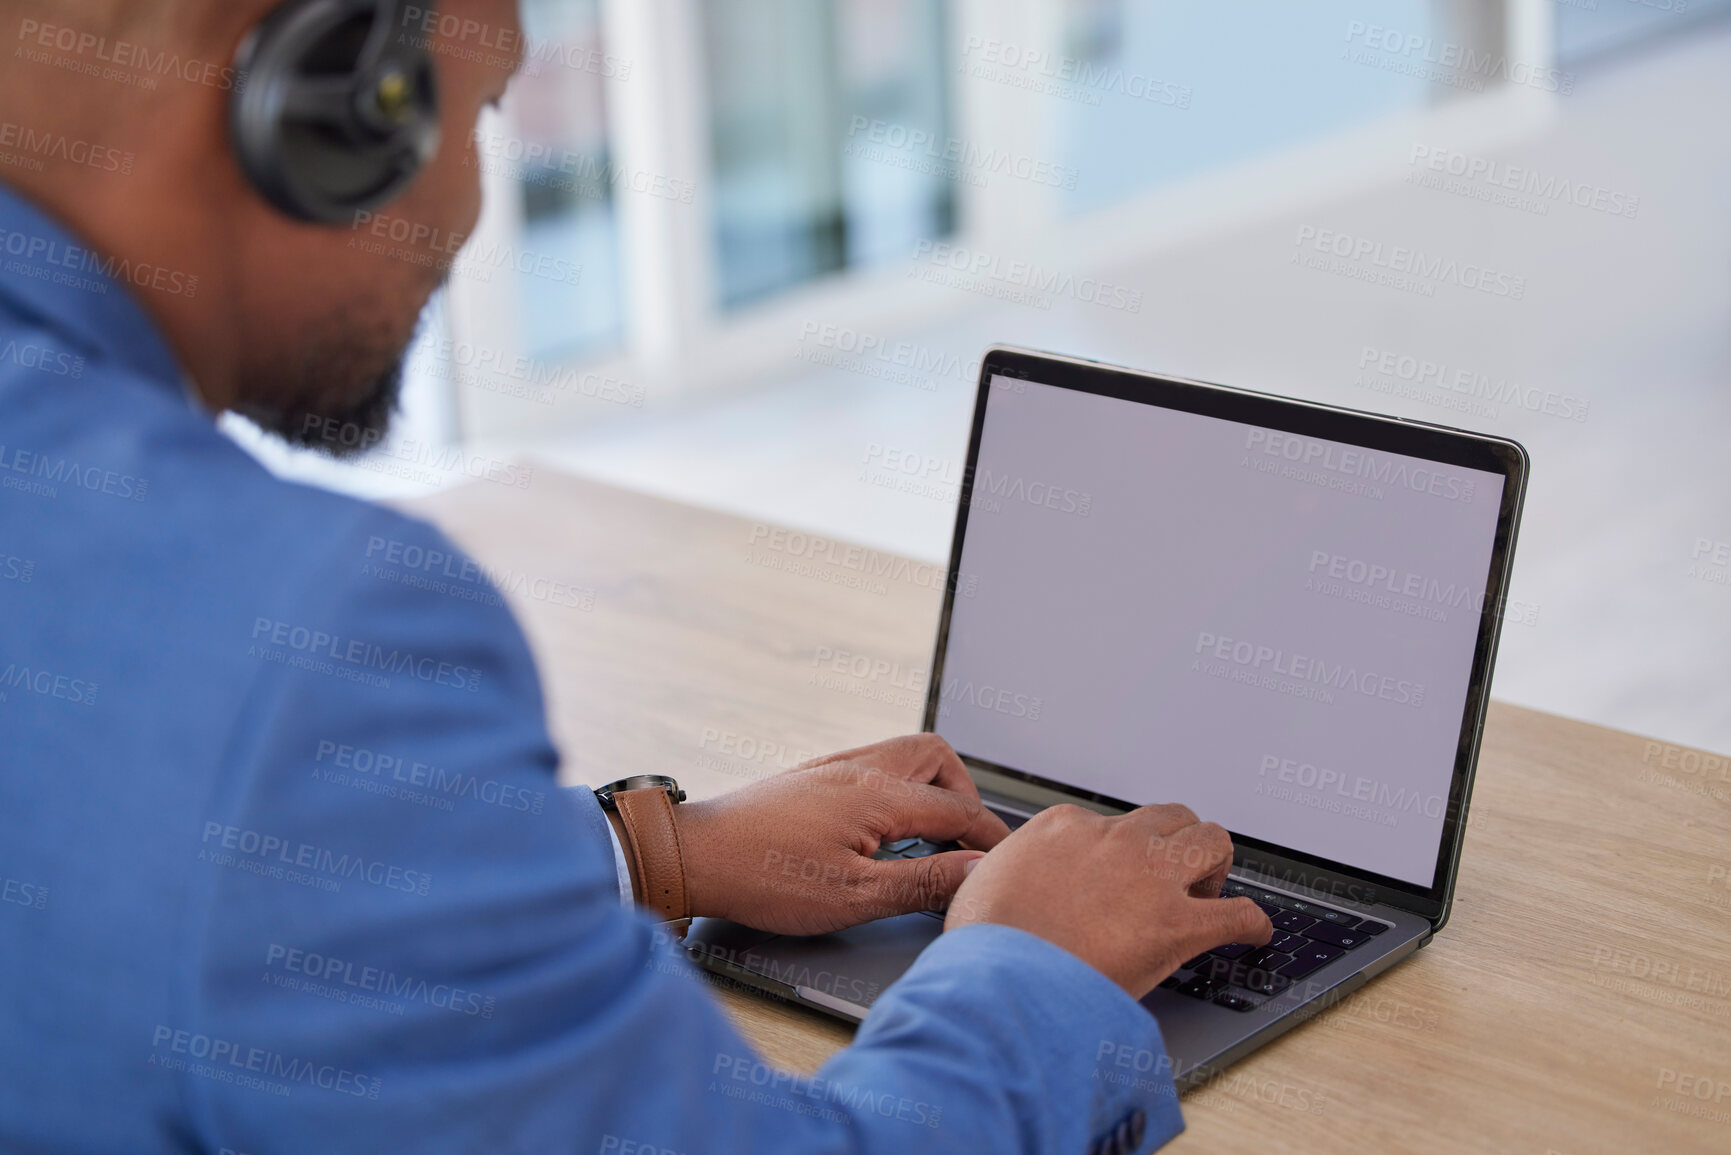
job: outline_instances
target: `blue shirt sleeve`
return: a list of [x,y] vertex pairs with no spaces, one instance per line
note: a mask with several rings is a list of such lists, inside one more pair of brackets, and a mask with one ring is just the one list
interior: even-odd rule
[[435,530],[382,512],[336,534],[307,594],[259,608],[253,635],[256,678],[230,740],[224,775],[195,821],[198,868],[181,908],[182,978],[144,1059],[174,1079],[197,1141],[212,1151],[596,1152],[600,1155],[811,1152],[1046,1152],[1079,1155],[1138,1108],[1147,1114],[1147,1151],[1183,1128],[1154,1019],[1107,979],[1065,952],[1018,930],[984,925],[944,935],[877,1004],[854,1043],[812,1077],[768,1067],[730,1025],[682,953],[646,917],[621,905],[606,821],[587,790],[560,789],[535,668],[519,629],[498,598],[356,565],[379,534],[462,558]]

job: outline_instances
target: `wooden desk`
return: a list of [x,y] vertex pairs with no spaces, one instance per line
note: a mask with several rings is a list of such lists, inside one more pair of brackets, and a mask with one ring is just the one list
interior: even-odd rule
[[[1189,1128],[1171,1152],[1729,1152],[1731,1141],[1731,763],[1630,735],[1500,704],[1491,711],[1451,924],[1408,962],[1183,1099]],[[817,754],[919,729],[921,693],[907,684],[930,660],[941,576],[871,551],[824,550],[750,522],[540,470],[525,491],[480,483],[409,504],[521,589],[510,597],[537,653],[568,781],[598,783],[633,771],[675,774],[697,798],[717,793]],[[851,1029],[815,1013],[727,990],[718,993],[741,1028],[772,1061],[809,1072],[850,1039]],[[591,608],[558,604],[546,580],[594,590]],[[841,654],[865,656],[865,677],[833,672]]]

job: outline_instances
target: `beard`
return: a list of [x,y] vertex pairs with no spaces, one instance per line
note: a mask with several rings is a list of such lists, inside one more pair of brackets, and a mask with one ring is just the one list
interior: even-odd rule
[[359,395],[348,401],[335,403],[305,403],[276,406],[250,400],[236,405],[234,410],[292,446],[317,450],[339,460],[358,456],[380,444],[388,432],[391,420],[399,406],[403,374],[403,354],[395,362],[371,381]]
[[314,449],[337,459],[355,458],[383,442],[400,402],[406,354],[419,330],[419,315],[406,332],[384,317],[365,318],[347,310],[329,314],[310,323],[295,345],[300,354],[257,368],[250,376],[249,394],[233,405],[235,411],[291,446]]

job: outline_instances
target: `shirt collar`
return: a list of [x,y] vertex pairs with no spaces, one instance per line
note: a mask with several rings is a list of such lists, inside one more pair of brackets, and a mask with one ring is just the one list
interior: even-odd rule
[[82,347],[92,360],[103,358],[118,362],[146,377],[178,391],[187,389],[183,372],[163,336],[129,289],[112,274],[126,275],[119,262],[102,256],[17,192],[0,181],[0,311],[33,322]]

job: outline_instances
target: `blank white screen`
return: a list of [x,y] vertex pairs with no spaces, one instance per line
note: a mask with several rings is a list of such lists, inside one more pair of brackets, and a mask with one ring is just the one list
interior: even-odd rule
[[1178,801],[1235,832],[1427,887],[1432,882],[1504,481],[1498,475],[1003,377],[990,390],[943,672],[937,730],[964,754],[1136,804]]

